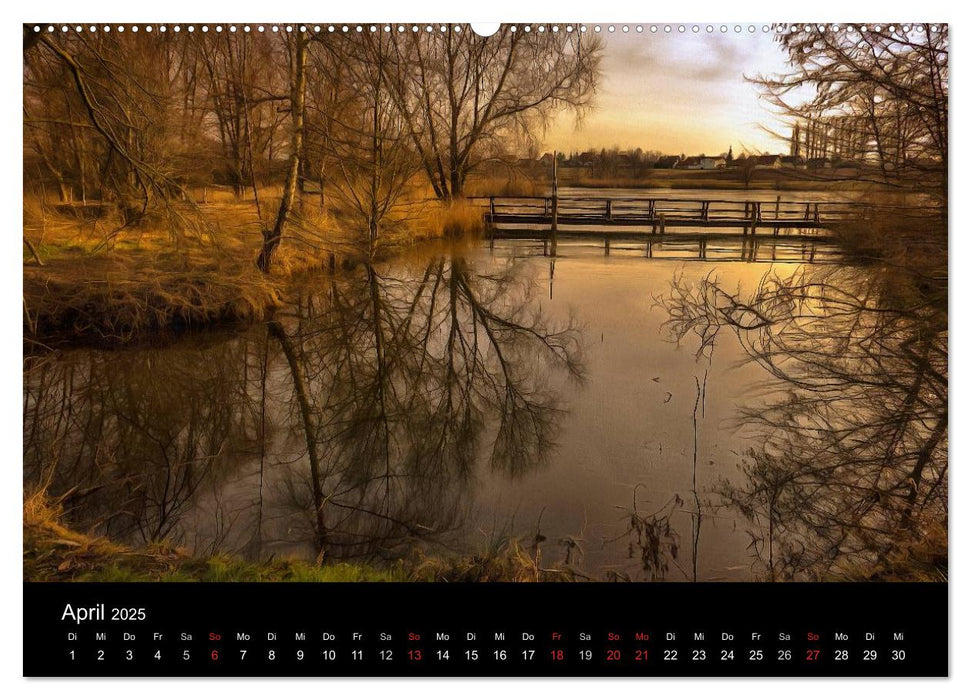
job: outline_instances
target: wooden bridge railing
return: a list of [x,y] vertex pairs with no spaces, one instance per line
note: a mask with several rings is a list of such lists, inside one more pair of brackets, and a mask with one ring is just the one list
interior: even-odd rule
[[[852,202],[813,202],[786,200],[732,200],[699,198],[695,199],[652,197],[618,198],[567,197],[559,196],[558,201],[558,213],[561,218],[585,218],[607,222],[632,218],[641,219],[657,219],[663,214],[669,219],[689,219],[701,222],[734,221],[750,221],[754,218],[759,223],[780,220],[818,224],[826,220],[843,218],[860,212],[863,205]],[[473,198],[488,201],[489,218],[551,216],[551,197],[506,197]]]

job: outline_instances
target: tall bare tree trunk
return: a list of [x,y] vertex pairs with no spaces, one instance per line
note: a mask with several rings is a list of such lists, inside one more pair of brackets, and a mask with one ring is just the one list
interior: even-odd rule
[[267,275],[270,271],[273,253],[280,243],[285,232],[289,216],[293,207],[299,175],[301,154],[303,147],[304,113],[306,78],[305,73],[307,49],[306,39],[303,32],[298,30],[296,34],[291,89],[291,109],[292,127],[290,160],[282,199],[273,230],[263,230],[263,243],[257,263],[258,268]]

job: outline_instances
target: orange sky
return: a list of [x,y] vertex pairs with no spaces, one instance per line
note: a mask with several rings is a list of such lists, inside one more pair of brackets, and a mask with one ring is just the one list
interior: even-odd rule
[[602,32],[605,44],[602,66],[603,75],[594,104],[577,129],[574,118],[563,114],[547,132],[543,150],[565,151],[621,147],[637,147],[673,154],[721,154],[731,145],[736,155],[744,151],[785,152],[788,147],[761,129],[763,125],[779,130],[779,122],[755,85],[748,83],[744,77],[786,71],[785,54],[770,34],[764,34],[760,27],[751,35],[744,24],[742,33],[734,33],[734,25],[723,35],[716,25],[714,34],[707,34],[702,26],[700,34],[679,34],[675,26],[669,35],[660,30],[654,35],[646,28],[643,33]]

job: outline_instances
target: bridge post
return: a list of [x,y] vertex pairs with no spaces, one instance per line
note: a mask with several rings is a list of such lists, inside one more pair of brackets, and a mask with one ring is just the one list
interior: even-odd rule
[[489,203],[490,211],[490,223],[494,223],[495,215],[495,196],[490,196],[489,200],[490,204]]
[[661,213],[659,217],[660,229],[660,234],[664,236],[665,230],[665,214]]
[[612,221],[612,201],[609,199],[607,199],[606,202],[605,216],[607,221]]
[[552,208],[551,217],[551,227],[550,231],[555,240],[557,229],[558,207],[558,193],[557,170],[557,153],[554,149],[553,153],[552,176],[552,199],[551,204]]
[[817,202],[814,206],[814,222],[818,224],[820,221],[820,214],[819,205]]

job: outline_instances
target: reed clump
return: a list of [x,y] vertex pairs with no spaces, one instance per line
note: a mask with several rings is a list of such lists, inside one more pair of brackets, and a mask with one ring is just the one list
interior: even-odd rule
[[448,203],[442,203],[431,211],[422,227],[433,235],[439,237],[452,238],[481,235],[485,229],[483,208],[463,199]]
[[581,577],[568,566],[548,567],[542,565],[539,547],[526,548],[517,539],[509,539],[498,543],[485,553],[457,558],[447,558],[431,556],[420,556],[419,561],[412,567],[410,578],[417,581],[462,582],[566,582],[577,581]]

